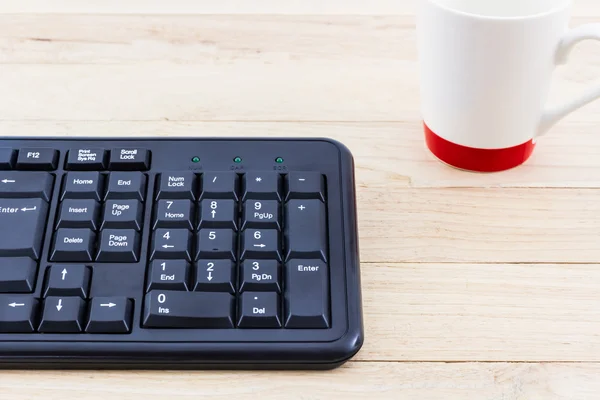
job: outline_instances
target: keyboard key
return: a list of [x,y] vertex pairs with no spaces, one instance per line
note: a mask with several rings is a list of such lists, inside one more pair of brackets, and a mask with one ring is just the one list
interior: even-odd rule
[[243,184],[243,202],[248,199],[269,200],[281,200],[280,193],[281,177],[277,172],[271,171],[265,171],[261,172],[248,172],[244,175]]
[[239,320],[238,324],[239,328],[281,328],[281,308],[278,294],[269,292],[247,292],[240,295],[239,316]]
[[89,316],[85,330],[88,333],[129,333],[131,329],[133,309],[132,301],[124,297],[96,297],[91,300],[89,311]]
[[65,175],[61,200],[68,199],[92,199],[101,202],[103,190],[103,176],[98,172],[70,172]]
[[75,200],[67,199],[60,204],[60,208],[57,225],[57,228],[86,228],[94,231],[98,231],[98,221],[100,213],[100,204],[96,201],[91,199],[83,200]]
[[272,229],[248,229],[243,232],[241,240],[241,259],[272,259],[281,261],[280,240],[279,231]]
[[233,230],[227,229],[203,229],[198,232],[196,250],[196,260],[203,259],[211,259],[215,258],[222,259],[236,260],[236,236]]
[[281,220],[280,203],[275,200],[254,200],[248,199],[244,204],[243,209],[242,224],[243,230],[250,228],[275,229],[281,229]]
[[197,188],[196,179],[196,175],[191,172],[166,172],[158,175],[157,180],[157,190],[156,199],[182,199],[195,200]]
[[240,292],[255,291],[266,291],[280,293],[281,289],[280,284],[280,263],[275,260],[244,260],[241,266],[240,283]]
[[47,202],[51,199],[52,191],[54,182],[54,178],[51,174],[44,172],[1,171],[0,172],[0,198],[41,198]]
[[151,260],[158,259],[182,259],[188,261],[192,261],[191,257],[192,241],[192,233],[186,229],[158,229],[154,231],[151,247]]
[[237,201],[238,199],[238,190],[239,178],[238,174],[232,171],[227,171],[223,172],[205,172],[202,176],[202,190],[201,199],[231,199]]
[[185,260],[164,260],[158,259],[151,262],[148,284],[145,292],[156,289],[169,290],[181,290],[185,291],[189,290],[188,285],[190,270],[190,264]]
[[327,262],[327,244],[326,213],[325,204],[319,200],[290,200],[285,207],[285,217],[286,225],[284,230],[285,236],[286,260],[293,258],[319,258]]
[[141,202],[137,200],[109,200],[104,203],[103,211],[101,229],[133,229],[140,232],[142,228],[143,206]]
[[96,261],[103,262],[135,263],[139,261],[140,241],[140,234],[136,231],[132,229],[106,229],[101,231],[101,237],[96,258]]
[[0,199],[0,257],[29,257],[35,260],[39,260],[43,238],[46,227],[46,221],[48,213],[48,204],[41,199]]
[[21,170],[38,171],[51,171],[56,170],[58,162],[59,153],[57,150],[49,148],[21,148],[17,158],[17,169]]
[[317,172],[289,172],[286,177],[286,186],[287,190],[286,195],[286,201],[293,199],[317,199],[325,201],[325,184],[323,175]]
[[194,205],[190,200],[158,200],[154,216],[154,222],[153,229],[162,228],[180,228],[192,230],[194,229],[193,223]]
[[208,292],[193,292],[153,290],[145,296],[143,316],[143,327],[148,328],[201,328],[205,329],[216,328],[234,328],[233,318],[235,301],[233,296],[228,293]]
[[21,257],[17,258],[0,258],[0,293],[29,293],[33,292],[35,284],[37,271],[37,263],[33,260],[27,257]]
[[10,170],[14,168],[16,159],[17,152],[13,149],[9,148],[0,148],[0,170]]
[[285,328],[329,328],[329,282],[328,267],[326,263],[321,260],[298,260],[294,259],[289,261],[286,265],[285,282]]
[[65,265],[55,264],[49,268],[47,272],[46,287],[44,293],[44,297],[53,296],[78,296],[84,299],[88,298],[91,274],[91,269],[84,265]]
[[146,149],[134,148],[116,148],[111,150],[110,154],[109,169],[113,171],[141,171],[148,170],[150,166],[150,151]]
[[89,171],[100,171],[106,169],[106,150],[99,148],[81,148],[69,150],[67,157],[66,166],[66,170]]
[[220,199],[206,199],[201,201],[200,206],[200,215],[199,228],[217,228],[237,230],[237,221],[238,217],[237,208],[237,204],[234,200]]
[[216,259],[208,260],[198,260],[196,268],[196,281],[194,287],[194,291],[216,292],[227,292],[233,294],[235,293],[234,280],[234,264],[230,260]]
[[93,260],[94,252],[95,248],[96,234],[89,229],[79,229],[61,228],[56,231],[54,239],[53,249],[51,254],[50,261],[55,262],[88,262]]
[[39,328],[39,332],[46,333],[77,333],[82,332],[85,310],[85,301],[79,297],[47,297],[44,301],[42,317]]
[[109,174],[105,200],[114,199],[126,199],[144,201],[146,189],[146,175],[139,172],[113,172]]
[[35,332],[37,322],[38,300],[30,296],[6,295],[0,295],[0,333],[30,333]]

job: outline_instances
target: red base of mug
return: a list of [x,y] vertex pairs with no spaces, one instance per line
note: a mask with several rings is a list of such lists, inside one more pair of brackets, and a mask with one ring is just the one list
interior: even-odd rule
[[468,147],[456,144],[446,140],[437,135],[424,123],[426,144],[430,151],[439,159],[443,162],[456,168],[469,171],[482,172],[499,172],[514,168],[526,162],[532,154],[536,143],[532,140],[514,147],[499,149],[480,149]]

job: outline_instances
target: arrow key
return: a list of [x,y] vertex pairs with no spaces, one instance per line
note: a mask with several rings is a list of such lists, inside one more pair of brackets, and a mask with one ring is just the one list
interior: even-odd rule
[[204,259],[198,261],[197,265],[194,291],[213,292],[227,292],[235,295],[235,290],[233,278],[234,274],[234,265],[230,260],[220,259]]
[[274,229],[246,229],[243,234],[241,240],[241,251],[243,260],[251,258],[254,259],[274,259],[281,262],[280,238],[279,231]]
[[38,300],[30,296],[0,295],[0,333],[31,333],[35,331],[37,309],[38,307]]
[[57,264],[50,267],[47,272],[47,285],[44,293],[44,297],[53,296],[78,296],[85,300],[88,297],[89,291],[91,272],[90,268],[84,265],[63,265]]
[[206,199],[201,201],[200,205],[199,226],[201,228],[227,228],[237,230],[237,222],[238,218],[237,213],[237,203],[233,200]]
[[44,302],[42,319],[39,328],[39,332],[46,333],[78,333],[82,332],[85,312],[85,301],[79,297],[47,297]]
[[129,333],[131,329],[133,304],[131,300],[123,297],[96,297],[92,299],[89,309],[90,311],[85,331],[88,333]]
[[151,247],[151,260],[158,259],[183,259],[187,261],[191,261],[191,256],[192,234],[188,229],[158,229],[154,231]]

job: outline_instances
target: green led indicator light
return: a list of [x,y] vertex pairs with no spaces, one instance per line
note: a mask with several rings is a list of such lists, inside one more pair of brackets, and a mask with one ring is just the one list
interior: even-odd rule
[[242,162],[242,158],[238,156],[239,157],[236,157],[232,160],[236,163],[240,163]]
[[284,159],[281,157],[277,157],[275,160],[275,162],[280,164],[284,162]]
[[194,163],[198,163],[200,162],[200,158],[197,156],[194,157],[190,160]]

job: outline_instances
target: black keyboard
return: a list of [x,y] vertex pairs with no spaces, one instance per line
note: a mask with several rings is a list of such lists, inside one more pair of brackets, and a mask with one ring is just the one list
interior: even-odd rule
[[341,143],[325,139],[157,139],[72,139],[22,138],[0,140],[0,368],[160,368],[325,369],[339,366],[356,354],[362,345],[363,335],[353,157]]

